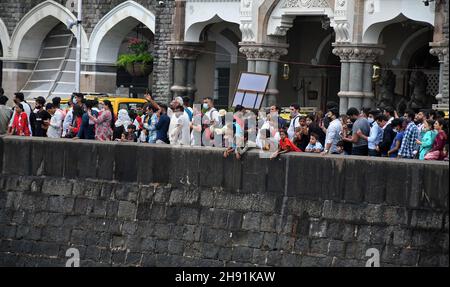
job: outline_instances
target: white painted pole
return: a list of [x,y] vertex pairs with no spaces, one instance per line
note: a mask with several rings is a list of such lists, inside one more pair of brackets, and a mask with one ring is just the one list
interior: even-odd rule
[[80,92],[80,86],[81,66],[81,42],[82,32],[81,34],[82,28],[82,0],[78,0],[77,21],[77,35],[76,56],[76,63],[75,84],[75,92]]

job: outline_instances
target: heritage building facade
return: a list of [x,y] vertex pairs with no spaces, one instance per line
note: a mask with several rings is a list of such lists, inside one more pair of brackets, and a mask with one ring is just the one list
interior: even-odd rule
[[[421,1],[417,0],[217,0],[113,1],[95,0],[85,1],[82,37],[82,75],[81,82],[83,91],[117,93],[117,88],[133,86],[141,95],[144,88],[150,87],[158,100],[167,101],[176,95],[186,95],[198,100],[206,96],[213,96],[219,106],[229,106],[232,102],[234,91],[240,72],[246,71],[272,74],[265,100],[266,105],[274,103],[284,106],[297,102],[306,107],[323,108],[328,101],[339,102],[341,113],[351,107],[376,106],[392,106],[399,109],[429,107],[433,104],[448,105],[448,0]],[[20,89],[32,97],[41,93],[49,97],[68,94],[73,83],[72,54],[76,27],[64,33],[65,22],[76,19],[76,11],[72,7],[73,1],[22,1],[0,0],[0,53],[2,64],[1,84],[9,96]],[[149,41],[155,60],[152,74],[135,79],[116,66],[117,57],[126,51],[127,40],[134,37]],[[50,44],[67,35],[72,35],[65,44]],[[61,49],[61,55],[48,51]]]

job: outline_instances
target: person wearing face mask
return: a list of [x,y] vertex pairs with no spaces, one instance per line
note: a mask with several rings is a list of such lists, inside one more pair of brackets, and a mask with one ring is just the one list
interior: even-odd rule
[[204,111],[204,117],[208,119],[212,125],[217,122],[219,122],[219,112],[215,108],[213,99],[209,97],[207,97],[203,99],[203,103],[202,107]]
[[377,120],[382,120],[385,124],[386,120],[383,118],[378,118],[379,116],[379,112],[375,110],[369,112],[369,114],[368,121],[371,126],[369,136],[364,135],[362,131],[360,130],[357,131],[359,137],[362,138],[368,142],[368,155],[374,157],[380,157],[379,148],[378,144],[382,141],[383,137],[383,130],[379,125]]
[[43,97],[39,97],[34,101],[36,101],[35,108],[35,115],[36,119],[34,128],[34,132],[33,136],[38,137],[47,137],[47,133],[48,125],[44,123],[51,119],[51,116],[44,108],[46,101]]
[[434,130],[434,121],[432,120],[425,120],[422,129],[422,131],[424,134],[419,141],[417,138],[416,142],[419,146],[419,160],[424,160],[426,155],[432,148],[434,142],[437,135],[437,131]]
[[391,123],[395,136],[389,151],[387,153],[387,157],[392,158],[397,158],[399,149],[400,149],[404,136],[404,122],[402,119],[396,118]]
[[333,154],[337,154],[338,152],[337,144],[341,139],[341,135],[342,125],[340,120],[338,116],[339,112],[338,108],[333,108],[328,111],[327,115],[328,117],[331,121],[328,127],[326,135],[324,152],[323,150],[322,155]]

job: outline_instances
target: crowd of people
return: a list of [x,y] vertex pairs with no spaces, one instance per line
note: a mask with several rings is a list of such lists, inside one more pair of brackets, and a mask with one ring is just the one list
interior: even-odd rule
[[24,93],[15,93],[13,110],[6,106],[8,98],[0,93],[0,135],[7,134],[11,135],[56,138],[66,138],[105,141],[134,142],[149,144],[168,144],[176,146],[212,146],[225,149],[223,157],[232,155],[240,160],[249,149],[259,149],[269,152],[272,159],[282,154],[292,152],[380,157],[428,160],[448,160],[448,123],[443,112],[430,110],[407,111],[401,116],[392,108],[380,109],[362,109],[350,108],[345,115],[340,115],[338,105],[332,102],[328,103],[326,113],[320,111],[305,116],[300,114],[300,107],[297,103],[290,106],[290,121],[285,120],[280,116],[281,108],[274,106],[256,113],[241,106],[235,107],[233,113],[216,109],[212,98],[204,98],[201,105],[192,105],[189,98],[176,97],[169,106],[155,102],[150,94],[145,95],[148,104],[131,111],[120,109],[116,114],[109,100],[87,100],[82,93],[73,93],[66,109],[61,109],[61,99],[57,97],[48,102],[42,97],[35,98],[35,108],[25,101]]

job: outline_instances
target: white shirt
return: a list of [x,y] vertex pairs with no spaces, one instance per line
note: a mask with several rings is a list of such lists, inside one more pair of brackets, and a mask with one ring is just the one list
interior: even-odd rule
[[300,115],[297,115],[291,120],[290,125],[287,132],[290,140],[293,140],[295,136],[295,131],[299,126],[300,128]]
[[337,152],[337,144],[341,139],[340,133],[342,129],[342,125],[340,120],[338,119],[334,119],[330,124],[327,130],[325,144],[325,149],[327,144],[331,144],[330,150],[329,151],[330,153]]
[[279,132],[280,131],[275,131],[275,128],[272,126],[270,124],[267,120],[262,126],[260,130],[264,130],[266,129],[270,131],[271,137],[267,139],[263,139],[261,136],[260,132],[258,132],[256,139],[256,146],[261,149],[265,147],[263,146],[268,143],[274,143],[274,144],[279,142],[281,138]]
[[51,116],[50,124],[47,131],[47,137],[50,138],[61,138],[62,132],[62,128],[63,118],[64,120],[63,114],[60,110],[56,110],[56,111],[52,117]]
[[206,117],[211,121],[215,121],[217,124],[219,121],[219,112],[214,108],[212,108],[206,112],[205,113],[205,117]]
[[181,144],[184,145],[189,146],[191,142],[191,138],[190,121],[189,117],[186,113],[182,113],[184,114],[181,116],[182,123],[182,127]]
[[62,136],[64,137],[69,131],[69,127],[72,123],[73,119],[73,108],[71,107],[67,113],[65,119],[64,117],[63,127],[63,131]]
[[174,113],[171,120],[171,125],[173,122],[174,126],[172,130],[169,134],[169,139],[172,145],[181,145],[190,146],[191,141],[190,126],[189,116],[184,113],[182,115],[177,117]]

